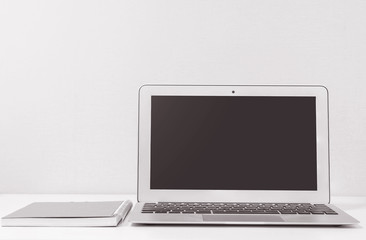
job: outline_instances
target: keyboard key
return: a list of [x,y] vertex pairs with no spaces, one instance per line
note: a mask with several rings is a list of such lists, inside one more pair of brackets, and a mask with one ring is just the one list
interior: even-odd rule
[[211,211],[206,210],[202,210],[200,211],[196,211],[196,214],[211,214]]
[[192,211],[185,211],[181,213],[185,214],[194,214],[196,212]]
[[280,210],[279,212],[282,214],[297,214],[297,213],[292,211]]
[[325,214],[330,215],[338,215],[338,213],[334,211],[325,211]]
[[277,211],[273,211],[269,210],[264,212],[267,214],[279,214],[279,212]]
[[245,210],[256,210],[258,208],[252,207],[246,207]]
[[310,214],[310,212],[306,211],[299,211],[296,213],[301,214]]
[[168,212],[170,214],[179,214],[182,212],[180,211],[173,210]]
[[224,210],[213,210],[212,213],[215,214],[224,214],[227,212]]
[[154,211],[142,211],[142,213],[154,213]]
[[324,212],[322,211],[311,211],[312,214],[324,214]]
[[258,210],[252,210],[253,213],[264,213],[266,211],[264,210],[260,210],[256,209]]
[[241,214],[253,214],[251,210],[239,210],[238,213]]

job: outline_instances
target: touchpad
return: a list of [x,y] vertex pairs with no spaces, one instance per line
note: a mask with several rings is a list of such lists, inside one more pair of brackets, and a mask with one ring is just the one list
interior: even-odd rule
[[266,215],[267,216],[259,215],[203,215],[203,221],[222,222],[284,222],[284,221],[280,216]]

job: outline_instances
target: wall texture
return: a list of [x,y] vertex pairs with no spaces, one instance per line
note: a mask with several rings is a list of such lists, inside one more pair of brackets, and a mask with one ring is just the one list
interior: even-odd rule
[[137,142],[137,95],[139,86],[146,83],[201,84],[322,84],[327,86],[330,92],[331,169],[332,191],[334,195],[366,195],[366,160],[366,93],[366,1],[357,0],[192,0],[64,1],[0,1],[0,193],[128,193],[136,191]]

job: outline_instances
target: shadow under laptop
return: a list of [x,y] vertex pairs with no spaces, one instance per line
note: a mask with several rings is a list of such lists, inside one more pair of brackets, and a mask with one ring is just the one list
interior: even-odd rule
[[213,227],[218,228],[268,228],[266,229],[275,228],[286,228],[297,229],[295,228],[304,229],[321,229],[325,228],[342,229],[360,229],[364,228],[362,226],[358,224],[344,225],[286,225],[279,225],[281,224],[275,225],[260,225],[262,224],[254,225],[243,225],[227,224],[223,225],[211,224],[138,224],[134,223],[130,226],[139,228],[140,227],[158,228],[163,226],[165,228],[173,228],[177,227],[184,228],[209,228]]

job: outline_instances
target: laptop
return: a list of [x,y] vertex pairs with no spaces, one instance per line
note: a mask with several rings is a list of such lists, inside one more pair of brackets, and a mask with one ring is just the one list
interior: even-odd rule
[[357,224],[357,220],[330,203],[328,108],[328,90],[322,86],[209,86],[145,85],[139,91],[138,186],[138,201],[130,217],[130,222],[140,224],[236,224],[297,225],[336,225]]

